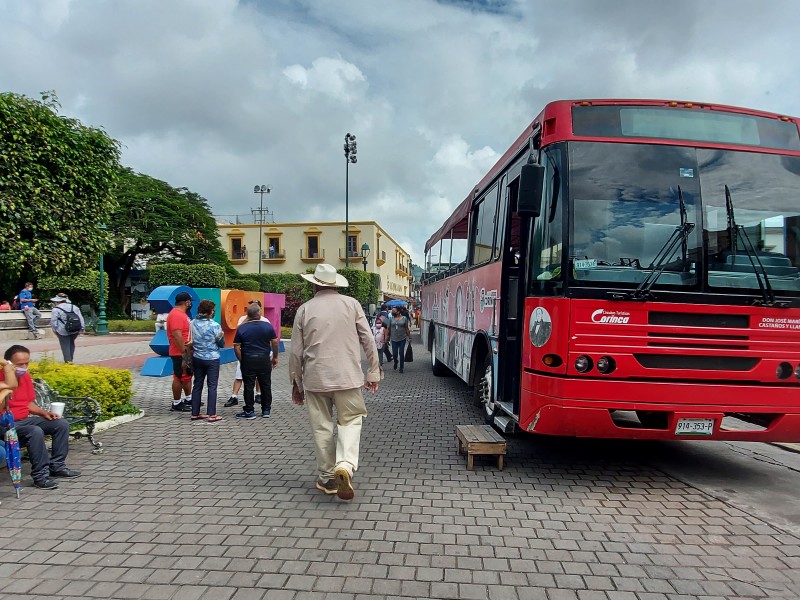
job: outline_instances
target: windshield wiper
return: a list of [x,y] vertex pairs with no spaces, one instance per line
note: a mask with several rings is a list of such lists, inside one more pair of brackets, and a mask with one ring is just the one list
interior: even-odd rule
[[681,189],[678,185],[678,192],[681,224],[676,228],[656,255],[650,266],[650,271],[634,292],[630,293],[610,293],[611,298],[617,300],[624,300],[643,301],[654,298],[650,291],[665,269],[680,243],[682,248],[682,268],[686,265],[688,250],[688,236],[694,230],[695,224],[687,222],[687,213]]
[[735,268],[736,260],[736,254],[738,247],[738,233],[742,233],[743,246],[754,272],[762,296],[762,300],[754,300],[755,305],[782,307],[787,307],[791,304],[785,301],[776,301],[774,292],[768,277],[767,271],[760,259],[743,225],[738,225],[735,220],[734,209],[729,187],[725,184],[725,192],[728,232],[731,243],[731,268]]

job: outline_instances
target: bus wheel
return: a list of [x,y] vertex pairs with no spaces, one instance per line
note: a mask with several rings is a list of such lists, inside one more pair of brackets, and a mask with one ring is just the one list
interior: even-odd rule
[[444,376],[448,374],[448,370],[446,366],[436,358],[436,337],[435,332],[432,332],[431,355],[431,359],[432,369],[433,375],[439,377]]
[[493,391],[493,365],[491,355],[487,355],[482,367],[478,374],[479,376],[474,387],[474,396],[476,403],[482,407],[484,418],[488,424],[493,424],[498,408],[494,400]]

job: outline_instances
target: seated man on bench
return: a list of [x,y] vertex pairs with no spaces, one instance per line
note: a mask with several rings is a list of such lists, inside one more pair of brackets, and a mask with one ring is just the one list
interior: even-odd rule
[[[69,423],[56,414],[42,409],[35,404],[35,392],[32,380],[28,371],[28,364],[30,360],[30,352],[25,346],[13,345],[4,353],[4,359],[13,364],[18,386],[8,401],[8,405],[14,417],[20,445],[28,447],[34,485],[40,489],[58,489],[58,483],[52,478],[74,478],[80,476],[80,472],[68,468],[65,462],[68,453]],[[48,451],[44,439],[48,434],[52,439],[52,456],[48,457]],[[5,381],[5,374],[1,373],[0,381]]]

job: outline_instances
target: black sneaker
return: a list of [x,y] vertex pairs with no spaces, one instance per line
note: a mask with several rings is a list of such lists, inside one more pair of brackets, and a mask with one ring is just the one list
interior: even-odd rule
[[41,489],[50,490],[56,489],[59,487],[57,482],[53,480],[48,477],[44,479],[40,480],[34,480],[34,486]]
[[396,361],[394,364],[394,370],[397,370],[398,368],[398,364]]
[[262,412],[261,416],[264,418],[269,418],[270,416],[270,410],[268,409],[263,409]]
[[255,412],[253,411],[245,411],[238,413],[234,416],[239,419],[252,420],[253,420],[257,418]]
[[230,407],[238,405],[239,402],[237,397],[231,396],[228,401],[225,402],[224,407]]
[[182,401],[177,403],[172,403],[170,410],[177,412],[191,412],[191,406],[186,404]]
[[400,374],[404,373],[404,371],[403,367],[400,367],[399,369],[399,373],[402,373]]
[[75,478],[80,477],[81,473],[80,471],[67,468],[57,471],[50,471],[50,477],[63,478]]

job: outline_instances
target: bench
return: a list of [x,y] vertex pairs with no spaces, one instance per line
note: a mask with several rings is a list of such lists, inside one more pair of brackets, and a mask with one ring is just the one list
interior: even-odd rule
[[488,455],[497,456],[498,469],[502,471],[504,467],[504,459],[507,449],[507,441],[489,425],[457,425],[456,434],[459,454],[467,455],[467,470],[473,470],[473,458],[477,455]]
[[86,434],[81,431],[71,431],[70,435],[75,439],[79,439],[85,435],[93,447],[92,454],[102,454],[102,443],[94,440],[94,431],[97,420],[102,412],[99,402],[89,397],[76,397],[62,396],[54,390],[42,379],[34,379],[34,385],[37,406],[45,410],[49,410],[52,402],[63,402],[65,405],[63,417],[69,422],[71,428],[77,425],[85,425]]

